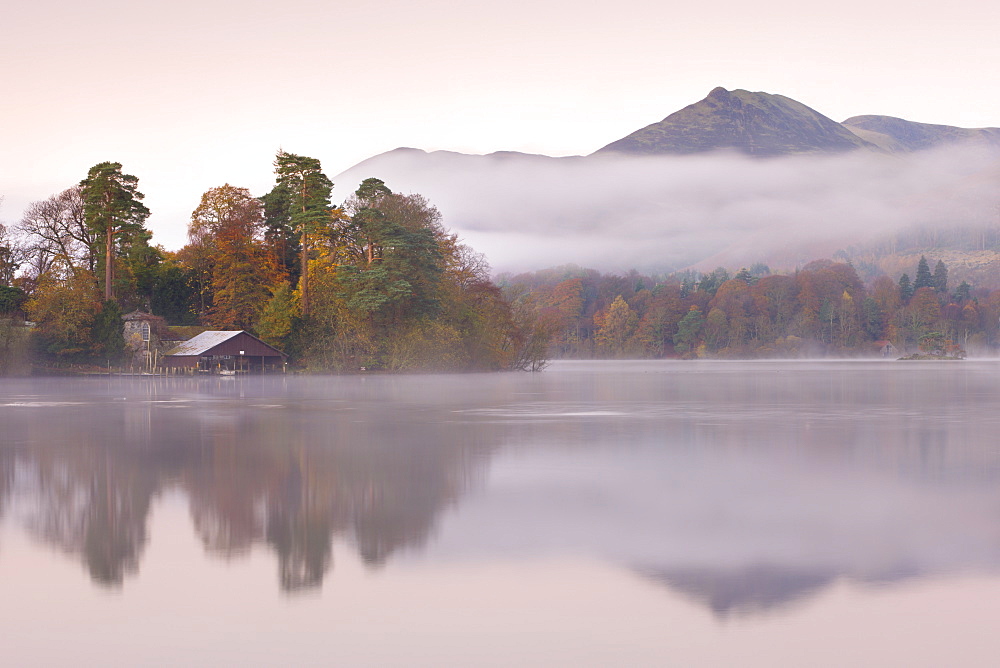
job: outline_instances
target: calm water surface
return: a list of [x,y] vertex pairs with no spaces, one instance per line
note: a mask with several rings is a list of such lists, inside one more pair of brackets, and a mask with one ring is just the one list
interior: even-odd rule
[[6,666],[139,665],[561,666],[996,665],[1000,636],[1000,362],[957,363],[563,362],[540,374],[382,377],[0,379],[0,664]]

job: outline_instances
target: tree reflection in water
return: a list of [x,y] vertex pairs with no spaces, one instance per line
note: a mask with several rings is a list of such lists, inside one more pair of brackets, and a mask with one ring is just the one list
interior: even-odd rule
[[[424,542],[441,508],[457,497],[470,477],[465,469],[471,461],[455,443],[476,443],[476,438],[456,438],[453,428],[436,421],[379,420],[376,414],[297,405],[276,411],[258,401],[233,400],[224,385],[219,396],[176,398],[177,385],[139,387],[140,397],[64,402],[58,417],[31,405],[11,414],[23,429],[28,447],[0,449],[0,507],[16,486],[25,525],[36,538],[83,561],[95,583],[116,588],[137,571],[147,536],[147,521],[155,496],[176,487],[187,493],[194,528],[208,553],[225,559],[240,558],[260,543],[269,546],[278,556],[280,586],[289,593],[319,587],[331,567],[334,535],[353,539],[365,564],[381,565],[394,551]],[[193,387],[199,393],[206,391],[204,383]]]
[[[240,559],[259,546],[276,554],[279,586],[286,592],[315,591],[332,570],[334,539],[353,547],[368,568],[378,568],[405,550],[419,551],[427,559],[585,556],[636,572],[700,603],[721,618],[780,610],[843,581],[865,586],[965,572],[1000,572],[999,453],[993,435],[1000,426],[1000,394],[995,366],[887,366],[873,369],[867,364],[640,364],[574,364],[538,376],[451,377],[429,388],[430,378],[93,380],[5,385],[0,405],[0,512],[24,525],[42,541],[82,561],[95,583],[118,587],[137,571],[147,540],[148,516],[157,496],[179,489],[188,499],[192,524],[207,554],[222,560]],[[490,484],[483,494],[469,495],[490,467]],[[453,505],[442,531],[434,530]]]

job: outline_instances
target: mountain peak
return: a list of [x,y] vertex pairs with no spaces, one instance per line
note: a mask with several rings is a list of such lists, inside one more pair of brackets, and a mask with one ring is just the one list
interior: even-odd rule
[[736,89],[732,91],[717,86],[702,100],[668,116],[660,122],[650,125],[597,151],[645,155],[698,153],[719,150],[734,150],[750,155],[763,157],[789,154],[843,152],[860,148],[877,149],[874,145],[862,139],[840,124],[799,102],[780,95]]

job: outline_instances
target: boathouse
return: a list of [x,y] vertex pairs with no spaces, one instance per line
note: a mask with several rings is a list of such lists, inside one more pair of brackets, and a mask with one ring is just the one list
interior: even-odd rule
[[190,373],[259,373],[283,370],[287,355],[245,331],[206,331],[178,345],[166,353],[162,358],[162,366],[169,370],[186,371]]
[[881,340],[879,341],[875,341],[872,345],[878,350],[881,357],[886,358],[895,357],[899,355],[899,353],[895,346],[889,340]]

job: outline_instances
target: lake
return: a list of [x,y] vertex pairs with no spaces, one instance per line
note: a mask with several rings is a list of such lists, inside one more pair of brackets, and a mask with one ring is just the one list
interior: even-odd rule
[[110,665],[469,666],[992,666],[1000,648],[1000,361],[959,362],[557,362],[541,373],[421,376],[1,379],[0,391],[0,664],[34,666]]

